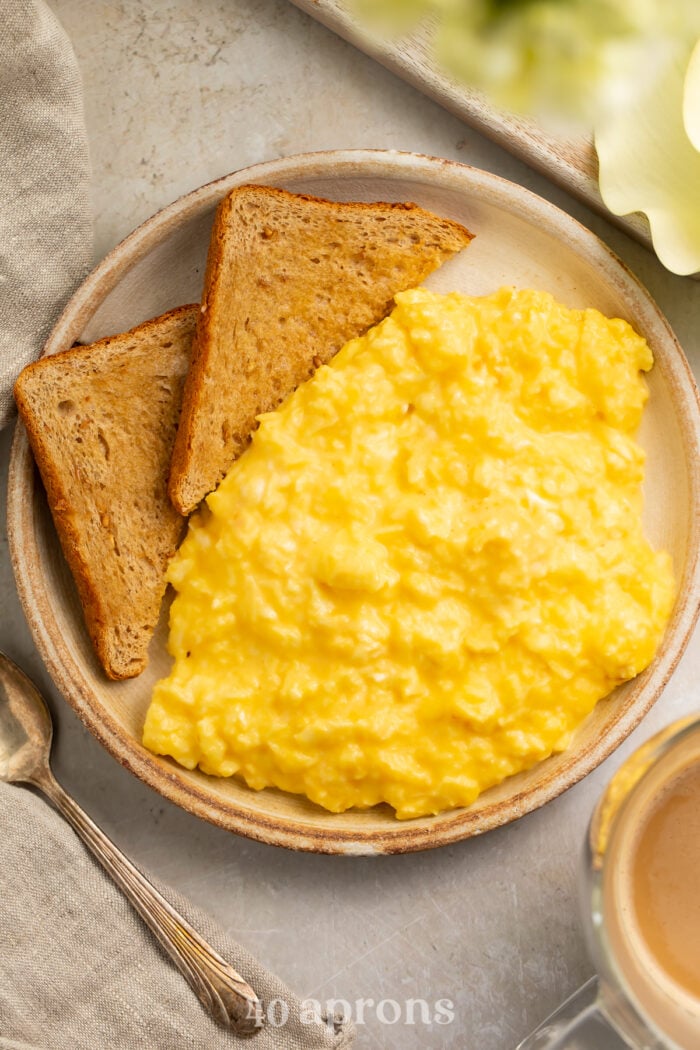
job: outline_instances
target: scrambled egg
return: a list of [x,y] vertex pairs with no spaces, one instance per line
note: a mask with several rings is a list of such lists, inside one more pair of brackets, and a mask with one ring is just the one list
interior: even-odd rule
[[418,289],[399,295],[393,315],[345,348],[275,412],[263,416],[251,445],[192,522],[168,575],[177,592],[171,613],[172,674],[156,686],[143,734],[146,747],[210,774],[242,777],[255,790],[270,785],[303,794],[333,812],[387,801],[403,819],[468,805],[486,788],[566,747],[574,730],[599,699],[651,662],[672,608],[674,589],[670,557],[653,551],[641,532],[643,453],[633,439],[648,392],[640,372],[652,367],[651,350],[624,320],[608,320],[595,310],[569,310],[544,293],[506,289],[479,299]]

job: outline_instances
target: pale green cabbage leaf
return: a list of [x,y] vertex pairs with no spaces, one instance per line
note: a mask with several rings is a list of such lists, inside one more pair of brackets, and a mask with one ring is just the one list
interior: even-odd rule
[[673,273],[684,275],[700,272],[700,45],[698,41],[689,62],[687,50],[670,56],[659,71],[638,79],[639,89],[636,98],[600,119],[594,132],[599,161],[599,186],[604,203],[616,215],[644,212],[648,219],[655,251],[662,263]]
[[700,150],[700,39],[693,50],[686,73],[683,106],[683,118],[687,134],[696,150]]

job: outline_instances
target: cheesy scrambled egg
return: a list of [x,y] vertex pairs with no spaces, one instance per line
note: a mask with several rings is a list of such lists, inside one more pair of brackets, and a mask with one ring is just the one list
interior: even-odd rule
[[544,293],[506,289],[477,298],[418,289],[398,295],[393,315],[344,349],[274,413],[264,415],[251,445],[193,521],[168,574],[177,592],[171,613],[172,673],[155,688],[143,735],[146,747],[210,774],[241,777],[255,790],[271,785],[305,795],[333,812],[387,801],[403,819],[468,805],[486,788],[566,747],[575,728],[603,696],[651,662],[673,605],[674,589],[670,557],[652,550],[641,529],[643,453],[633,438],[648,393],[641,372],[653,365],[649,347],[626,322],[590,310],[569,310]]

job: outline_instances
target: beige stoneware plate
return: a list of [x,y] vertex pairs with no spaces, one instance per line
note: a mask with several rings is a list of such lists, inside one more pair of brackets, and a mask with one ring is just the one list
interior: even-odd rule
[[61,554],[23,428],[18,426],[12,450],[8,516],[12,558],[21,600],[35,640],[57,686],[97,738],[128,769],[172,801],[217,825],[268,843],[321,852],[354,854],[414,851],[448,843],[503,825],[549,801],[591,771],[621,743],[658,697],[682,653],[696,617],[699,593],[699,478],[700,414],[690,369],[668,325],[642,287],[598,239],[561,211],[525,190],[492,175],[456,163],[415,155],[376,151],[342,151],[292,157],[255,166],[202,187],[157,214],[121,243],[93,272],[72,299],[46,343],[46,354],[124,330],[169,308],[199,298],[211,221],[219,199],[234,186],[253,181],[342,200],[413,201],[466,224],[477,236],[471,247],[428,279],[434,289],[487,293],[506,283],[548,290],[570,307],[592,306],[630,321],[648,339],[657,361],[649,379],[651,395],[640,437],[647,452],[646,525],[650,540],[672,552],[680,593],[662,647],[651,669],[600,703],[577,732],[570,749],[486,792],[470,808],[404,822],[397,821],[389,807],[332,815],[304,799],[270,789],[255,793],[236,779],[215,779],[150,754],[140,744],[141,730],[153,682],[168,670],[166,609],[152,645],[149,669],[139,678],[118,684],[107,680],[96,663],[83,624],[73,584]]

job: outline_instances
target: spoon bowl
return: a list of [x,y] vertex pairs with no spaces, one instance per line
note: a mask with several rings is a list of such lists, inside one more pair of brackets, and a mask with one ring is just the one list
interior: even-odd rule
[[37,783],[37,776],[48,767],[53,731],[51,715],[44,699],[36,687],[20,668],[0,651],[0,780],[10,783],[14,782]]

